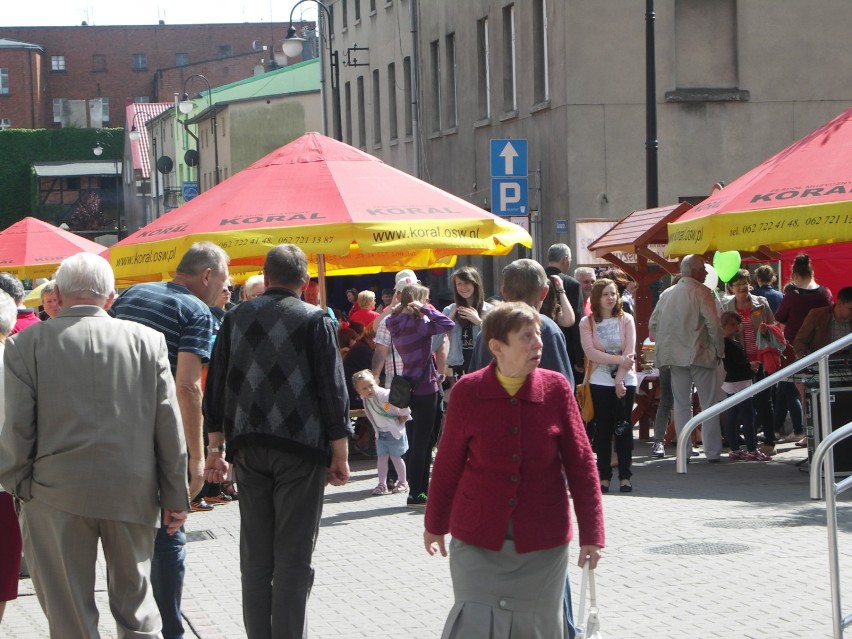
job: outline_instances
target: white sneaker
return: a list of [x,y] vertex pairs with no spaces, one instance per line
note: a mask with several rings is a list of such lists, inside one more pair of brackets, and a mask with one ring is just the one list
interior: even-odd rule
[[652,456],[659,458],[665,458],[665,447],[664,442],[658,441],[653,444]]

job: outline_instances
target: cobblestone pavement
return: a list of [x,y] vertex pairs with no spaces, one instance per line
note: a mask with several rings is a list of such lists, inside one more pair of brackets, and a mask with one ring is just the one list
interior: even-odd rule
[[[610,638],[729,638],[832,637],[826,528],[823,503],[808,498],[808,476],[794,465],[806,454],[790,445],[778,445],[779,455],[771,462],[726,462],[714,466],[697,457],[686,475],[675,474],[673,457],[652,460],[648,442],[637,442],[634,454],[634,493],[604,495],[608,544],[596,575],[603,633]],[[429,557],[422,548],[422,513],[404,508],[405,495],[368,496],[376,481],[374,461],[352,461],[353,478],[345,488],[328,488],[315,560],[316,578],[309,609],[311,636],[316,639],[426,639],[438,637],[453,599],[446,558]],[[245,636],[242,626],[238,547],[239,523],[237,504],[190,516],[187,575],[183,608],[189,637],[234,639]],[[26,639],[47,637],[47,626],[29,580],[22,580],[20,598],[8,605],[0,636]],[[842,497],[838,506],[842,585],[852,589],[852,504]],[[97,593],[103,638],[116,636],[108,609],[101,561]],[[571,574],[576,602],[580,572],[574,565]]]

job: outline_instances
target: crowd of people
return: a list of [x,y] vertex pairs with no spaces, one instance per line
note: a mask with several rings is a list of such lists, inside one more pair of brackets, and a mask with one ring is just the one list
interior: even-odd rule
[[[307,632],[306,612],[326,484],[341,486],[349,479],[349,445],[375,452],[378,480],[369,497],[406,493],[406,507],[425,511],[423,543],[428,554],[449,555],[455,599],[443,637],[499,637],[490,628],[512,628],[518,637],[574,637],[568,569],[572,503],[579,535],[578,564],[598,565],[605,542],[602,494],[611,492],[616,468],[619,493],[633,493],[634,400],[640,380],[633,295],[637,286],[620,268],[571,268],[571,249],[563,243],[550,246],[545,264],[520,258],[502,268],[498,293],[490,298],[477,269],[464,265],[450,275],[453,303],[436,308],[429,289],[412,270],[401,270],[391,289],[346,290],[346,310],[335,313],[318,305],[318,286],[309,278],[307,257],[296,245],[281,245],[268,252],[262,274],[246,280],[234,305],[226,252],[214,244],[200,241],[186,251],[171,282],[134,285],[116,297],[113,273],[104,259],[84,253],[67,259],[42,294],[44,321],[23,306],[24,288],[16,278],[0,272],[0,345],[5,416],[0,439],[0,609],[15,596],[22,548],[53,636],[97,636],[93,564],[101,541],[110,577],[109,601],[120,632],[126,636],[183,638],[181,611],[188,513],[239,500],[243,620],[249,637],[304,637]],[[703,284],[708,273],[702,255],[685,256],[678,279],[662,293],[650,318],[660,390],[651,456],[663,457],[671,411],[676,438],[693,414],[693,387],[705,408],[763,378],[795,353],[802,356],[850,333],[852,286],[833,294],[816,283],[808,255],[797,257],[789,286],[778,292],[771,266],[736,272],[723,295]],[[727,446],[730,460],[769,461],[778,441],[801,443],[804,435],[800,388],[786,381],[702,425],[704,455],[717,464]],[[580,383],[587,385],[595,415],[584,423],[573,394]],[[782,433],[789,412],[792,432]]]

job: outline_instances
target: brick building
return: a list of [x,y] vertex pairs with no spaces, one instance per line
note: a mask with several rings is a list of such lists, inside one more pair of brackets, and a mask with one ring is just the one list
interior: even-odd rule
[[[237,24],[41,27],[0,27],[0,126],[19,128],[48,128],[66,126],[99,128],[103,126],[121,127],[125,125],[125,101],[150,102],[173,101],[175,93],[181,93],[186,78],[195,73],[204,74],[213,87],[243,79],[270,67],[270,49],[283,39],[288,23],[241,23]],[[313,28],[312,23],[303,23],[302,28]]]

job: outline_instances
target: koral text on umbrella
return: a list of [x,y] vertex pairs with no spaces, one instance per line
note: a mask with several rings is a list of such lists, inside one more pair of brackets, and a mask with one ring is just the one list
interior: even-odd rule
[[131,256],[121,257],[116,259],[116,264],[118,267],[155,262],[173,260],[176,255],[176,249],[173,248],[169,250],[153,251],[145,253],[137,253]]
[[756,194],[752,196],[751,203],[755,203],[761,201],[769,202],[773,200],[788,200],[797,198],[816,197],[845,194],[852,192],[852,188],[848,189],[842,185],[837,185],[827,190],[823,187],[806,188],[801,190],[789,189],[763,194]]
[[478,239],[479,237],[480,229],[430,228],[420,228],[410,227],[408,230],[404,229],[394,230],[378,231],[373,233],[373,241],[380,242],[411,239],[446,238],[465,239],[463,238]]

